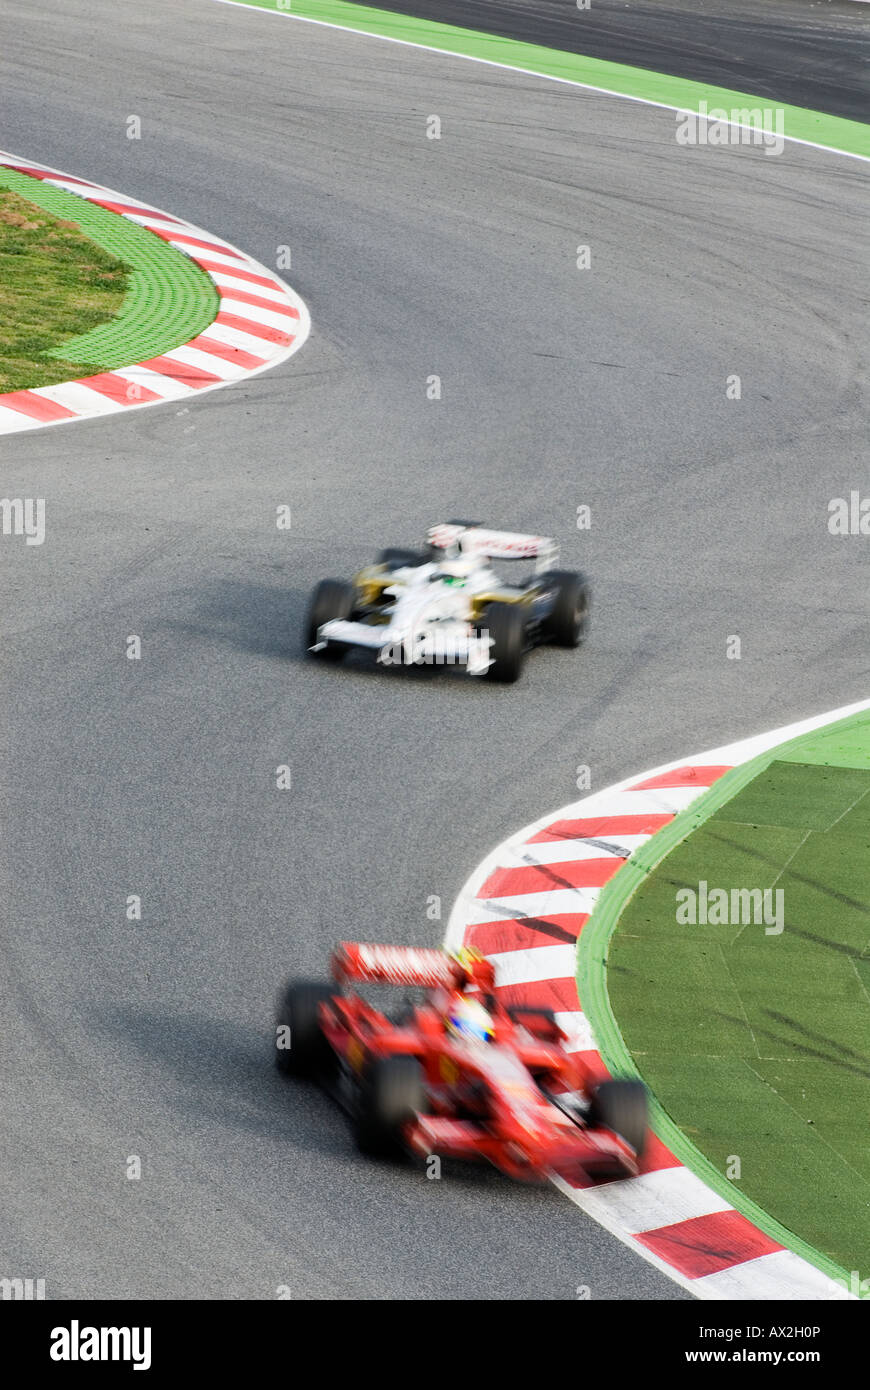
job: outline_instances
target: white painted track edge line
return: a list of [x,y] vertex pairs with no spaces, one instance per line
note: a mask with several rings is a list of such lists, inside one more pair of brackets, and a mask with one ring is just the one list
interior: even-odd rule
[[[457,58],[502,70],[574,87],[583,90],[673,112],[689,112],[690,108],[671,104],[587,83],[568,77],[562,77],[449,49],[438,47],[296,14],[289,10],[280,9],[270,10],[246,3],[246,0],[213,0],[213,3],[222,3],[254,13],[280,17],[362,37],[369,38],[447,57]],[[783,134],[783,138],[791,143],[870,163],[870,156],[845,150],[838,147]],[[754,129],[741,123],[725,120],[725,124],[740,129]],[[736,93],[742,97],[750,94]],[[557,54],[561,50],[549,50]]]

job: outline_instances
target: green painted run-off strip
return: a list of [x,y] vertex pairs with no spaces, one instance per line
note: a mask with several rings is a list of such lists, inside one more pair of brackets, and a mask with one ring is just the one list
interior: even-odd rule
[[[864,712],[769,749],[723,775],[687,809],[645,843],[603,889],[578,941],[577,976],[579,997],[588,1016],[602,1056],[611,1073],[643,1078],[619,1030],[608,993],[606,973],[609,947],[623,911],[634,894],[673,849],[746,786],[773,761],[794,758],[836,766],[857,766],[867,762],[870,742],[870,712]],[[736,1187],[692,1144],[653,1096],[651,1103],[652,1127],[671,1151],[709,1186],[769,1236],[849,1288],[849,1276],[845,1270],[772,1217]]]
[[118,316],[83,335],[65,340],[50,354],[71,362],[93,363],[103,369],[120,368],[160,355],[196,337],[214,320],[219,308],[219,297],[211,279],[188,257],[146,229],[116,213],[95,205],[84,198],[0,165],[0,184],[58,217],[77,223],[86,236],[132,268],[128,289]]
[[456,27],[335,0],[231,0],[236,3],[301,20],[309,20],[492,63],[676,109],[697,112],[704,101],[709,109],[781,112],[785,136],[849,154],[870,158],[870,125],[684,79]]

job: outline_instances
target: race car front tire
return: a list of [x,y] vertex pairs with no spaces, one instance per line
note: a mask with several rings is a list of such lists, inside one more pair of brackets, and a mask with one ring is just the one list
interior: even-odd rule
[[285,1075],[322,1079],[328,1077],[337,1069],[337,1060],[322,1030],[320,1022],[320,1005],[334,999],[334,989],[320,982],[293,981],[286,986],[279,1000],[275,1031],[275,1063],[278,1070]]
[[391,1158],[402,1154],[401,1129],[420,1113],[424,1104],[423,1070],[418,1059],[412,1056],[398,1055],[375,1060],[366,1071],[359,1086],[355,1116],[355,1136],[358,1149],[369,1156]]
[[613,1131],[626,1141],[639,1158],[644,1151],[648,1127],[648,1095],[645,1085],[640,1081],[629,1079],[615,1079],[600,1083],[593,1092],[586,1122],[593,1128],[603,1128]]
[[502,683],[513,683],[519,678],[523,666],[525,643],[525,616],[522,608],[518,605],[502,603],[493,603],[486,608],[480,635],[487,635],[490,640],[489,656],[491,663],[484,674],[487,679]]
[[581,573],[562,571],[552,571],[546,577],[546,583],[555,589],[556,595],[552,610],[545,623],[545,634],[548,640],[556,645],[569,648],[575,648],[582,644],[588,635],[591,612],[591,586],[589,580]]
[[353,614],[356,598],[356,592],[353,585],[341,580],[324,579],[317,585],[312,594],[305,621],[306,647],[309,655],[323,659],[340,660],[345,653],[345,648],[339,644],[327,643],[326,647],[314,653],[310,650],[318,641],[318,632],[321,625],[334,619],[348,619]]

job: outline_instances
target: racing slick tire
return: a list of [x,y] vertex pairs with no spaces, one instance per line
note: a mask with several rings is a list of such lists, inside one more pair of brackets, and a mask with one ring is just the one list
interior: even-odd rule
[[545,633],[548,640],[556,645],[569,648],[575,648],[581,645],[588,635],[591,612],[591,584],[583,574],[565,571],[552,571],[546,577],[546,581],[556,589],[556,596],[553,608],[545,624]]
[[394,1158],[402,1156],[401,1129],[420,1113],[424,1106],[423,1068],[415,1056],[396,1055],[374,1061],[363,1076],[358,1092],[355,1116],[355,1138],[359,1151],[373,1157]]
[[329,643],[319,652],[311,652],[311,648],[317,641],[318,630],[321,625],[333,619],[348,619],[355,608],[356,592],[353,585],[341,580],[324,579],[317,585],[312,594],[306,617],[305,629],[307,654],[320,659],[339,660],[344,656],[346,650],[341,644]]
[[319,1004],[331,1001],[335,996],[331,986],[320,983],[294,981],[287,985],[279,1000],[275,1032],[275,1065],[282,1074],[300,1077],[319,1078],[327,1077],[337,1070],[337,1059],[322,1031],[319,1014]]
[[523,666],[525,643],[525,616],[522,608],[518,605],[502,603],[492,603],[485,610],[482,631],[486,632],[491,640],[489,652],[491,663],[484,675],[487,679],[502,683],[514,683],[519,678]]
[[638,1157],[642,1156],[645,1147],[648,1127],[648,1096],[646,1087],[642,1082],[630,1079],[618,1079],[601,1082],[593,1092],[586,1122],[593,1128],[605,1128],[615,1132],[630,1145]]

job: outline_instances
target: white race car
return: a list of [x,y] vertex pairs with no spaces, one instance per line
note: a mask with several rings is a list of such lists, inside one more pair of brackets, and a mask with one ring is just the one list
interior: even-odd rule
[[[351,581],[323,579],[313,592],[306,619],[306,648],[315,657],[338,660],[351,648],[371,649],[385,665],[458,664],[468,673],[503,682],[517,681],[527,649],[544,642],[575,648],[583,642],[589,629],[591,593],[589,582],[582,574],[557,569],[559,548],[551,538],[491,530],[475,523],[452,522],[430,527],[422,553],[392,549],[382,552],[377,562],[357,573]],[[533,560],[532,574],[518,584],[506,584],[492,568],[491,560]]]

